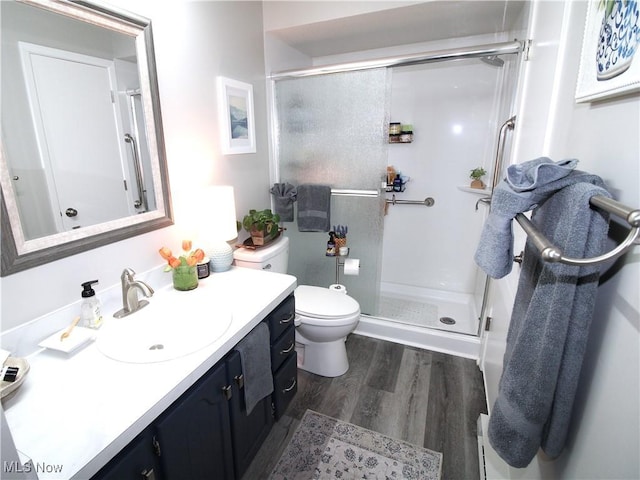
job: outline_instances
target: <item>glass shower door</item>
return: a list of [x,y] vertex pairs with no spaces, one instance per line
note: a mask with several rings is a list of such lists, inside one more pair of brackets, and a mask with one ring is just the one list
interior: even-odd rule
[[[377,309],[381,266],[384,198],[380,193],[382,181],[386,174],[387,156],[388,92],[387,69],[382,69],[278,80],[275,86],[277,149],[279,181],[297,185],[308,183],[329,185],[332,189],[331,206],[331,225],[348,225],[347,245],[350,249],[349,258],[360,259],[360,272],[358,276],[347,276],[339,269],[339,283],[345,285],[349,294],[359,302],[363,313],[375,313]],[[328,233],[299,232],[296,221],[285,225],[290,239],[289,273],[296,276],[299,284],[315,285],[327,287],[337,281],[337,258],[325,256]]]

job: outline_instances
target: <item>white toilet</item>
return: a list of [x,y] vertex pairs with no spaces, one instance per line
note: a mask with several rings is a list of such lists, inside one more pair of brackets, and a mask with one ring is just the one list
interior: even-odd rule
[[[299,362],[299,368],[326,377],[336,377],[345,374],[349,367],[345,345],[346,336],[354,330],[360,318],[360,306],[356,300],[342,292],[314,286],[299,285],[295,290],[296,320],[296,340]],[[283,236],[270,245],[256,250],[238,248],[234,253],[234,262],[236,266],[265,270],[280,273],[287,273],[289,245],[289,238]]]

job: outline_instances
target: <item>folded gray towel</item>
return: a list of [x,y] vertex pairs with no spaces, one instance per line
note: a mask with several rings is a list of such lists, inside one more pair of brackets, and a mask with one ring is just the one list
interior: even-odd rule
[[[491,411],[488,433],[491,444],[501,457],[512,466],[520,468],[528,465],[540,447],[552,458],[558,457],[564,447],[596,298],[599,270],[597,265],[576,266],[544,262],[534,244],[528,239],[508,333],[498,396]],[[585,258],[602,255],[606,244],[608,222],[606,213],[589,206],[589,199],[595,195],[610,197],[599,177],[585,176],[591,181],[569,185],[560,190],[534,211],[532,219],[538,230],[570,258]]]
[[281,221],[291,222],[294,221],[294,210],[293,205],[296,200],[297,195],[297,191],[296,187],[288,183],[275,183],[270,190],[271,193],[274,197],[274,209],[275,213],[279,214]]
[[331,190],[330,186],[325,185],[307,184],[298,186],[298,212],[297,214],[298,228],[300,232],[328,232],[330,229],[330,210]]
[[262,322],[256,327],[242,340],[238,344],[235,348],[239,353],[241,357],[243,376],[244,374],[244,391],[246,410],[247,414],[251,413],[256,404],[262,399],[273,392],[273,384],[271,368],[271,356],[269,338],[269,330],[266,324]]
[[[513,241],[512,220],[517,214],[531,210],[541,204],[557,191],[569,185],[582,182],[597,184],[602,182],[599,177],[576,170],[570,170],[571,166],[576,164],[577,160],[562,161],[555,164],[547,159],[537,159],[532,161],[523,163],[519,169],[512,170],[513,178],[504,180],[494,189],[491,201],[491,210],[483,228],[477,249],[474,257],[477,264],[490,276],[494,278],[502,278],[510,272],[513,264]],[[511,183],[522,186],[528,183],[535,186],[528,190],[516,191],[511,187]],[[527,175],[522,173],[527,170],[526,163],[531,167],[533,174],[527,180]],[[544,167],[539,161],[546,160]]]

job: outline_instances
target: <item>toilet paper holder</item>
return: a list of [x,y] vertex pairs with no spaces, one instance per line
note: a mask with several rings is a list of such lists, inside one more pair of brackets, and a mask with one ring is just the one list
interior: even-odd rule
[[[335,257],[336,261],[336,269],[335,284],[340,284],[340,268],[344,269],[346,260],[346,256],[337,256]],[[358,263],[356,265],[358,269],[358,273],[352,274],[355,275],[359,275],[359,270],[360,266],[359,264],[359,260],[355,259],[352,259],[357,261]]]

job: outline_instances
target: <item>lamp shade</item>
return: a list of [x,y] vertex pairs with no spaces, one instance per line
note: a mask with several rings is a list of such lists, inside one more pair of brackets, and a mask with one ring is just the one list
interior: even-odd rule
[[233,259],[233,251],[227,242],[237,237],[236,215],[235,206],[234,191],[232,186],[210,186],[205,189],[201,205],[201,239],[206,254],[209,258],[212,271],[216,272],[229,270]]

